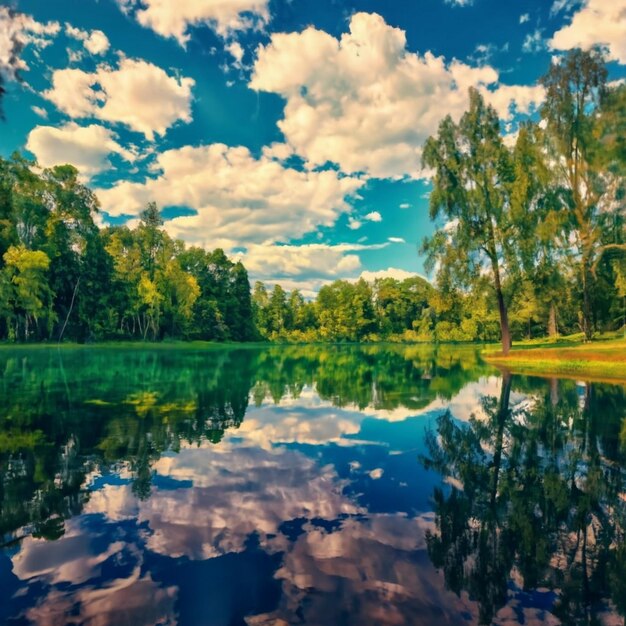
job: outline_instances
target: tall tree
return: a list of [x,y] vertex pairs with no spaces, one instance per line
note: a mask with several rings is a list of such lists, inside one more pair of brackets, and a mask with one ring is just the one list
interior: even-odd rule
[[486,104],[478,91],[470,89],[470,108],[456,125],[449,115],[441,122],[437,136],[429,138],[425,145],[423,157],[424,165],[434,170],[434,183],[430,198],[430,212],[432,220],[443,216],[447,223],[435,236],[425,242],[424,249],[428,253],[431,268],[436,262],[447,265],[451,275],[460,285],[467,286],[485,270],[490,271],[500,319],[502,347],[505,354],[509,352],[511,341],[507,309],[502,284],[510,250],[508,235],[510,224],[509,205],[512,170],[510,155],[502,140],[500,124],[496,111]]
[[593,332],[592,305],[593,267],[603,242],[603,226],[608,214],[612,212],[617,188],[617,177],[606,166],[605,155],[598,137],[599,114],[607,93],[607,70],[603,54],[599,50],[582,51],[577,49],[569,52],[565,57],[552,64],[548,72],[540,81],[547,93],[541,109],[541,116],[544,121],[551,168],[556,184],[562,191],[562,205],[567,214],[566,249],[577,267],[582,295],[582,307],[580,313],[580,324],[587,340],[591,339]]
[[231,326],[231,335],[233,340],[238,341],[248,341],[256,338],[256,333],[254,328],[252,303],[250,285],[247,271],[241,262],[236,262],[232,271],[233,275],[232,282],[232,294],[236,305]]

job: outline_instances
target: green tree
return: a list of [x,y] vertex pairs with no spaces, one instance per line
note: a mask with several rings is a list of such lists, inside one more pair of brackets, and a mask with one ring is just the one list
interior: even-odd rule
[[608,216],[613,211],[620,178],[606,163],[608,153],[599,138],[600,115],[607,93],[607,71],[603,54],[597,50],[584,51],[573,50],[557,63],[553,63],[541,82],[546,91],[546,97],[540,111],[544,121],[554,183],[561,191],[561,203],[566,217],[564,243],[565,251],[576,266],[581,288],[582,306],[580,313],[580,326],[587,339],[591,339],[593,332],[593,267],[602,249],[604,230]]
[[47,272],[50,266],[50,259],[44,252],[27,250],[24,246],[11,246],[3,257],[5,265],[2,271],[2,292],[3,299],[2,308],[5,313],[10,338],[17,339],[29,340],[32,333],[40,331],[39,323],[42,319],[48,327],[53,323],[52,301],[53,295],[48,285]]
[[486,104],[478,91],[470,89],[470,107],[458,125],[448,116],[441,122],[437,136],[429,138],[424,148],[423,163],[434,170],[434,181],[430,199],[430,215],[433,220],[443,215],[448,225],[425,242],[424,249],[428,254],[431,269],[436,262],[445,265],[454,281],[468,287],[482,271],[488,268],[491,276],[499,313],[503,353],[508,353],[511,343],[508,316],[502,283],[503,270],[507,267],[510,253],[510,217],[509,213],[512,170],[510,155],[502,141],[499,119],[494,109]]
[[263,338],[268,338],[270,333],[269,326],[269,296],[266,287],[261,281],[257,281],[254,286],[252,297],[253,313],[253,317],[256,328]]

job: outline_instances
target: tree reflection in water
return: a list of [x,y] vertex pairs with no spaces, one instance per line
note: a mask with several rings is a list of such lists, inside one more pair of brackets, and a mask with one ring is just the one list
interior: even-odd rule
[[[500,398],[483,397],[483,406],[487,419],[458,423],[448,411],[439,417],[436,430],[428,433],[428,455],[422,463],[446,476],[449,487],[435,490],[436,532],[428,534],[428,551],[435,566],[443,570],[447,586],[459,595],[463,590],[479,603],[480,623],[491,623],[500,608],[509,601],[513,580],[526,592],[544,587],[555,590],[557,599],[553,612],[566,624],[594,624],[603,616],[616,611],[626,613],[626,547],[624,541],[626,515],[624,476],[626,418],[623,388],[591,384],[577,385],[552,381],[550,388],[520,407],[510,407],[512,376],[504,374]],[[530,383],[520,378],[519,389]]]
[[[173,623],[195,624],[222,616],[222,623],[260,623],[431,624],[500,620],[499,608],[508,605],[510,622],[524,619],[509,613],[522,594],[517,590],[555,589],[541,606],[552,612],[555,596],[563,623],[590,623],[604,611],[625,611],[626,552],[623,545],[624,511],[622,470],[626,448],[624,389],[507,376],[501,381],[472,348],[412,346],[293,346],[241,349],[163,349],[13,350],[0,353],[0,584],[10,601],[0,605],[0,620],[14,618],[62,625],[69,610],[79,623],[119,624],[122,618],[133,624]],[[428,498],[440,476],[415,465],[418,453],[426,454],[425,465],[442,473],[448,483],[435,492],[436,526]],[[463,596],[458,600],[430,564],[428,552],[451,590]],[[257,590],[243,606],[241,587]],[[424,446],[423,434],[429,423],[433,429]]]

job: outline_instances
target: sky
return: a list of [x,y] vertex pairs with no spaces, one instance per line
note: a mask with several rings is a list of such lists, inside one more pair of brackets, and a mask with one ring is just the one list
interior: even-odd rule
[[[101,202],[100,224],[132,224],[149,200],[158,202],[170,235],[211,250],[217,247],[244,261],[253,281],[279,282],[287,289],[298,288],[309,297],[332,279],[425,274],[420,244],[435,228],[428,215],[429,174],[421,168],[421,148],[446,114],[458,120],[468,104],[468,87],[477,87],[498,112],[506,140],[513,141],[519,120],[536,115],[544,95],[536,80],[571,47],[604,46],[612,80],[626,77],[626,0],[99,0],[0,0],[0,72],[6,63],[8,34],[14,31],[23,43],[21,81],[9,80],[4,103],[5,122],[0,123],[0,157],[19,150],[45,167],[70,162],[78,168],[83,181],[95,190]],[[7,5],[21,12],[11,18]]]

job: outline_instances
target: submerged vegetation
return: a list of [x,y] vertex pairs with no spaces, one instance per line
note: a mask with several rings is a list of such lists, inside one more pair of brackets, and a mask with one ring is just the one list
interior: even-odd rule
[[572,51],[541,80],[546,96],[537,122],[524,122],[506,141],[497,114],[476,90],[470,92],[470,108],[458,123],[447,116],[424,147],[424,165],[432,172],[431,215],[438,229],[421,248],[436,275],[433,285],[423,278],[338,281],[322,287],[314,301],[307,301],[297,289],[288,293],[280,286],[250,285],[245,265],[218,249],[210,253],[169,237],[156,203],[150,203],[134,226],[100,226],[99,201],[70,165],[44,169],[18,155],[0,162],[0,340],[16,342],[186,339],[216,341],[350,342],[387,340],[431,342],[500,341],[505,355],[514,340],[581,332],[588,341],[598,332],[619,330],[626,322],[626,241],[624,204],[626,195],[626,85],[609,83],[602,53]]

